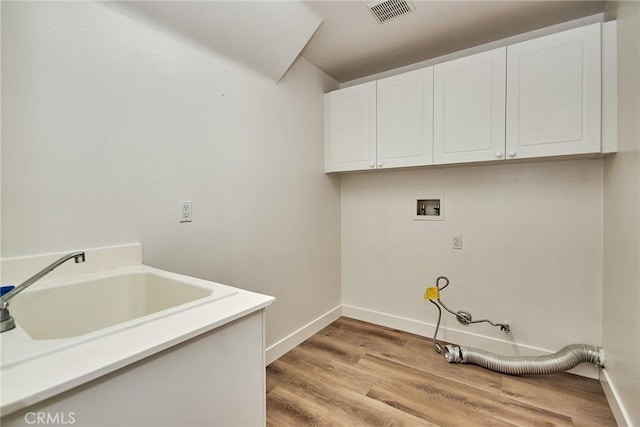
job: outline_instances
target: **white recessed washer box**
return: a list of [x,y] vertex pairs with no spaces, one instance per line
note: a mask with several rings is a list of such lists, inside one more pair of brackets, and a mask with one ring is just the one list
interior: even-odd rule
[[415,195],[412,201],[413,217],[414,220],[433,220],[440,221],[444,220],[444,195],[424,194],[418,194],[420,195]]

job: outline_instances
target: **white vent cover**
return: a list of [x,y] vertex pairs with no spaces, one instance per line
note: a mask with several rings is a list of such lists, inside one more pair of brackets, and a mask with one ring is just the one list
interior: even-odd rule
[[405,0],[384,0],[371,3],[367,5],[370,10],[379,23],[383,23],[390,20],[414,11],[415,8],[411,1]]

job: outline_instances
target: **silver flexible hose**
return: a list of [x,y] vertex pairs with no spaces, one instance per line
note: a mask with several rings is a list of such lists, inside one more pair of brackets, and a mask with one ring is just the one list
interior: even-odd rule
[[437,353],[442,354],[443,351],[442,348],[436,339],[440,325],[442,315],[442,311],[439,305],[432,300],[429,301],[436,306],[438,310],[438,318],[436,326],[433,340],[433,344],[434,348]]
[[[460,323],[467,325],[479,323],[488,323],[493,326],[500,327],[500,330],[506,333],[510,333],[510,326],[505,323],[495,323],[487,319],[477,320],[472,320],[470,313],[462,311],[454,312],[445,305],[439,297],[436,298],[437,302],[432,298],[425,295],[425,299],[428,299],[431,303],[435,305],[438,310],[438,317],[433,339],[433,347],[437,353],[442,354],[443,350],[437,340],[437,336],[441,322],[442,312],[441,306],[448,312],[454,315]],[[450,282],[448,278],[444,276],[439,276],[436,280],[437,295],[448,286]],[[445,285],[439,285],[442,280]]]
[[540,356],[520,356],[512,357],[495,354],[478,348],[449,345],[445,345],[444,356],[448,363],[471,363],[501,373],[511,375],[538,374],[548,374],[566,371],[584,362],[589,362],[598,367],[605,367],[605,357],[604,350],[597,346],[582,344],[573,344],[565,347],[556,353]]

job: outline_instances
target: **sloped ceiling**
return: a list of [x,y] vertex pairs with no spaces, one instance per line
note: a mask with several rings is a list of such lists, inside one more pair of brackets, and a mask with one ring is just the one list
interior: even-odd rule
[[436,1],[414,0],[415,12],[381,24],[375,20],[366,6],[370,1],[275,0],[255,1],[133,1],[116,3],[121,7],[178,31],[215,51],[244,64],[278,81],[300,54],[306,59],[341,83],[425,60],[529,31],[603,12],[606,1],[450,1]]
[[261,73],[278,82],[298,56],[321,23],[321,18],[303,3],[296,1],[124,1],[111,4],[170,28],[227,57],[243,64]]

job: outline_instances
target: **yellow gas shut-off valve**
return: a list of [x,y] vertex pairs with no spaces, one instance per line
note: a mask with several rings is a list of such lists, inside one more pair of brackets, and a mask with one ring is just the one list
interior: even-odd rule
[[437,287],[428,287],[424,295],[424,299],[427,300],[435,300],[439,299],[439,288]]

